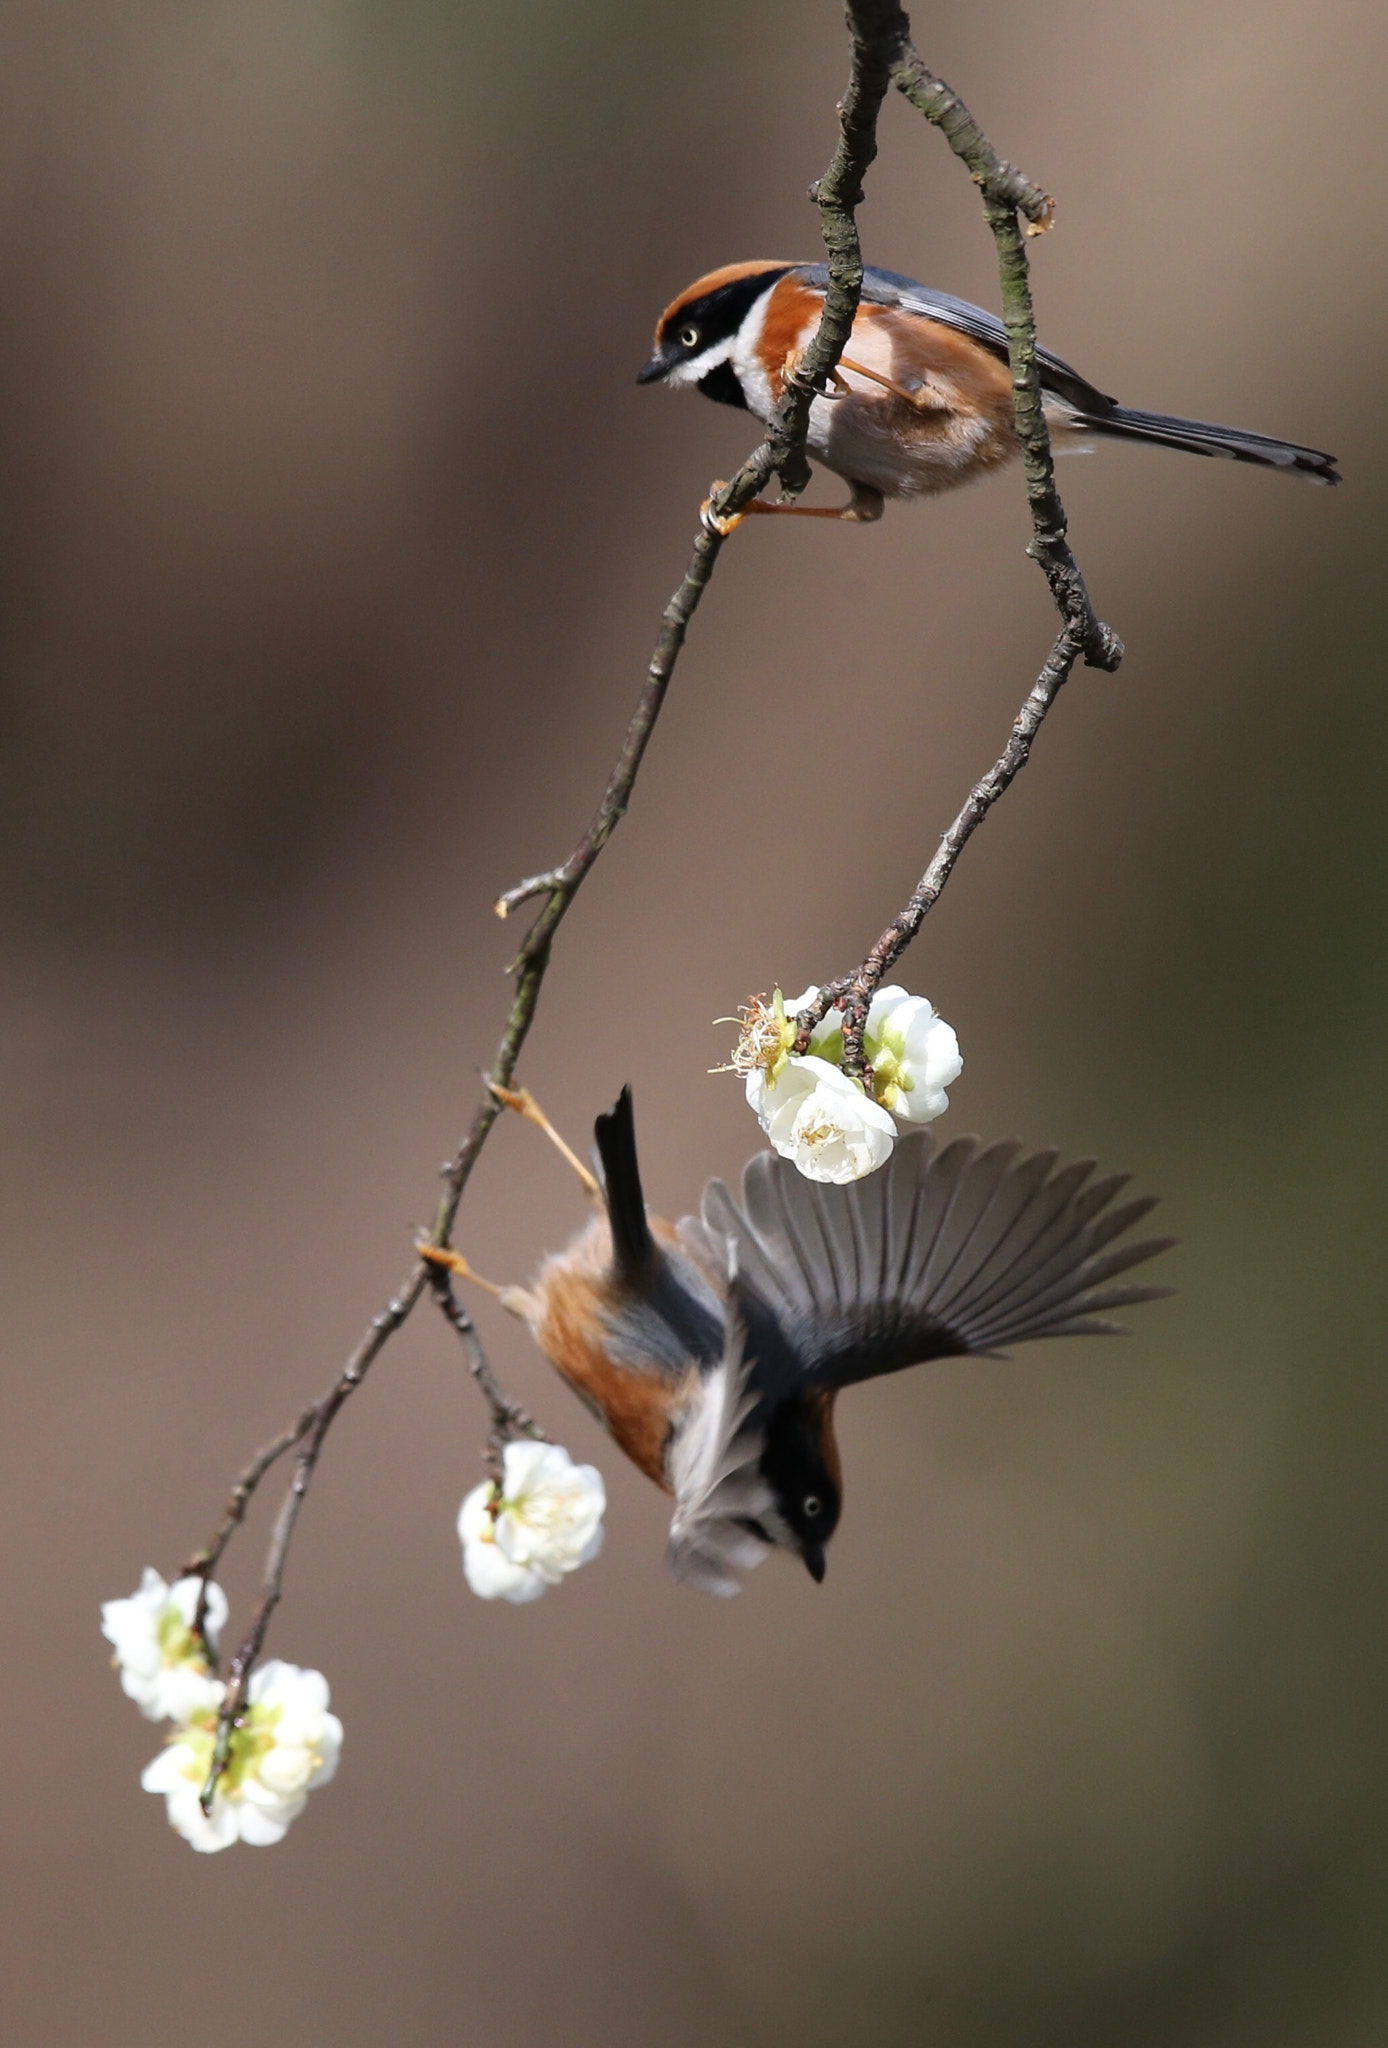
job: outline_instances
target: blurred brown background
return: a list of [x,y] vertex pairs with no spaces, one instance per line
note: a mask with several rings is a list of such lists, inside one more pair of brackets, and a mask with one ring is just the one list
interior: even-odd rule
[[[959,1029],[969,1063],[945,1125],[1094,1152],[1164,1193],[1180,1298],[1141,1312],[1125,1346],[1072,1343],[880,1383],[845,1404],[848,1509],[824,1589],[775,1559],[729,1607],[675,1591],[661,1574],[664,1508],[501,1317],[483,1319],[506,1378],[611,1486],[606,1555],[538,1608],[484,1608],[462,1586],[452,1519],[477,1469],[482,1416],[447,1332],[421,1312],[337,1427],[303,1526],[273,1648],[326,1671],[347,1730],[344,1769],[279,1849],[194,1858],[137,1780],[158,1743],[108,1673],[95,1608],[200,1538],[243,1456],[324,1383],[402,1270],[507,1002],[495,893],[570,845],[613,754],[704,492],[750,445],[743,417],[634,388],[656,311],[714,263],[815,250],[806,185],[826,164],[847,59],[835,5],[235,0],[206,6],[14,2],[0,27],[0,1026],[6,1423],[5,2042],[225,2047],[266,2031],[298,2044],[1023,2048],[1371,2048],[1388,2032],[1381,1221],[1384,1072],[1382,11],[1365,0],[990,3],[917,16],[920,46],[1062,208],[1035,260],[1044,338],[1125,400],[1296,436],[1342,455],[1344,489],[1119,446],[1062,470],[1079,556],[1131,653],[1117,680],[1080,674],[906,966]],[[629,817],[565,930],[524,1074],[573,1135],[631,1078],[654,1202],[676,1212],[755,1139],[711,1020],[777,978],[796,988],[858,959],[1002,736],[1052,632],[1015,475],[867,529],[749,527],[725,553]],[[977,196],[938,138],[891,104],[862,222],[869,258],[994,302]],[[459,1236],[482,1270],[513,1278],[581,1217],[572,1182],[532,1131],[512,1126],[487,1151]],[[265,1530],[257,1520],[228,1573],[243,1621]]]

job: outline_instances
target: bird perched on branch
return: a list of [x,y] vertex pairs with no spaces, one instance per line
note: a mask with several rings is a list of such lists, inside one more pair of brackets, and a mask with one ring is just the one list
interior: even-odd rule
[[[831,390],[813,400],[809,415],[808,453],[849,482],[852,497],[843,509],[752,502],[744,511],[873,521],[881,516],[885,499],[937,494],[1019,457],[1005,327],[993,313],[885,270],[867,268],[855,321]],[[829,279],[825,266],[758,261],[729,265],[696,280],[669,305],[657,325],[654,352],[637,381],[696,387],[708,397],[772,421],[788,370],[798,363],[818,327]],[[1048,350],[1037,348],[1046,423],[1057,450],[1082,448],[1098,437],[1140,441],[1286,470],[1327,485],[1340,481],[1333,456],[1251,432],[1121,407]]]
[[[841,1509],[840,1464],[832,1417],[841,1388],[940,1357],[999,1354],[1000,1347],[1045,1336],[1117,1332],[1103,1311],[1171,1293],[1168,1287],[1110,1282],[1172,1245],[1171,1238],[1119,1243],[1155,1203],[1151,1197],[1114,1205],[1127,1175],[1093,1179],[1093,1160],[1056,1169],[1056,1153],[960,1138],[940,1149],[924,1130],[904,1137],[880,1171],[844,1187],[811,1182],[770,1151],[754,1156],[744,1174],[741,1204],[718,1179],[707,1184],[700,1214],[673,1225],[647,1211],[641,1187],[630,1090],[595,1124],[600,1183],[564,1144],[527,1092],[496,1089],[499,1098],[545,1130],[584,1179],[597,1213],[564,1250],[546,1257],[529,1288],[486,1286],[527,1323],[540,1348],[639,1468],[675,1498],[668,1557],[673,1576],[720,1595],[739,1591],[738,1575],[779,1546],[798,1556],[818,1582]],[[420,1245],[426,1256],[472,1280],[481,1280],[456,1252]]]

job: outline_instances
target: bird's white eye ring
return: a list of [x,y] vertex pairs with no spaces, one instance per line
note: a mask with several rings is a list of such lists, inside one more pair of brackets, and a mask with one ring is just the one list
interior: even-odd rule
[[816,1516],[821,1512],[822,1504],[818,1496],[811,1495],[804,1498],[802,1506],[803,1513],[810,1518]]
[[699,330],[693,326],[688,326],[681,331],[679,338],[682,346],[691,350],[698,346],[700,338]]

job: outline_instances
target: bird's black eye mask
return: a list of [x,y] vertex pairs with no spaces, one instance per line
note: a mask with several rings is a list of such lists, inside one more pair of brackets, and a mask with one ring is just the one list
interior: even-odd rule
[[[684,305],[670,315],[658,337],[656,353],[638,381],[653,381],[685,362],[689,362],[736,333],[753,304],[772,285],[786,275],[790,266],[779,266],[731,281]],[[717,366],[726,372],[726,381],[716,370],[700,381],[700,389],[721,402],[746,407],[739,389],[735,398],[728,393],[728,384],[736,388],[736,379],[727,365]]]
[[805,1404],[794,1400],[782,1404],[769,1421],[765,1448],[759,1465],[775,1496],[777,1508],[795,1534],[803,1540],[823,1544],[835,1529],[842,1508],[838,1490],[824,1458],[817,1420]]

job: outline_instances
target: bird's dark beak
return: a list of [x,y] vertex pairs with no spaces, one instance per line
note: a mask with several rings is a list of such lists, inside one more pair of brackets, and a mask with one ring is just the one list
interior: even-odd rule
[[823,1583],[826,1571],[826,1559],[824,1547],[820,1545],[807,1545],[803,1548],[802,1555],[807,1569],[816,1583]]
[[667,374],[668,365],[660,354],[654,354],[638,374],[637,383],[642,385],[658,381]]

